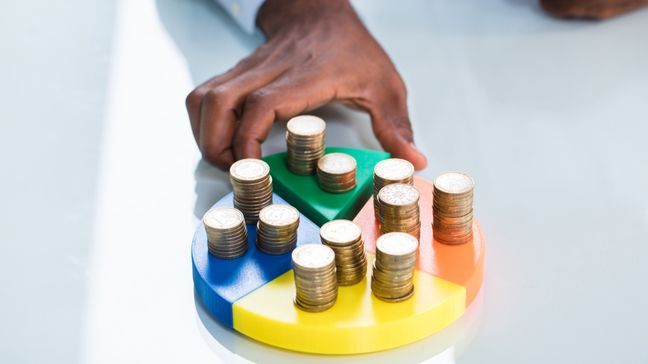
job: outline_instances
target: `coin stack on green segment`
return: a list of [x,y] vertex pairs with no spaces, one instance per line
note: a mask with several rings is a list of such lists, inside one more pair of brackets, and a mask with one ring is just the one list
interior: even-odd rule
[[233,186],[234,206],[242,212],[245,217],[246,224],[252,224],[258,221],[259,211],[272,203],[272,179],[270,175],[270,169],[267,163],[259,159],[254,159],[250,158],[240,160],[234,163],[230,168],[230,180]]
[[259,214],[259,220],[257,224],[257,247],[262,251],[269,254],[276,255],[283,254],[289,252],[295,248],[297,240],[297,230],[300,222],[299,213],[294,207],[286,204],[272,204],[262,209]]
[[320,158],[317,164],[317,175],[320,188],[327,192],[338,193],[346,192],[356,187],[356,170],[357,164],[355,159],[350,155],[343,153],[329,153]]
[[378,217],[382,233],[397,232],[403,232],[411,234],[418,239],[420,235],[419,194],[418,190],[412,185],[396,183],[385,186],[378,193],[379,206]]
[[247,240],[247,231],[243,214],[238,210],[234,208],[224,207],[218,207],[212,209],[205,214],[203,218],[203,222],[205,227],[208,243],[208,250],[211,254],[220,258],[231,259],[239,257],[245,253],[248,247]]
[[333,220],[323,225],[320,230],[321,242],[335,251],[335,256],[337,276],[337,281],[340,286],[347,286],[355,284],[359,282],[365,277],[367,269],[367,262],[364,250],[364,244],[361,233],[361,229],[356,224],[348,220],[341,219],[337,220]]
[[387,185],[397,183],[413,185],[414,166],[407,160],[396,158],[391,158],[380,161],[376,164],[374,168],[373,183],[374,187],[373,196],[375,217],[378,217],[378,192]]
[[301,115],[293,118],[288,121],[287,126],[286,138],[287,142],[287,158],[288,168],[294,173],[300,175],[310,175],[314,173],[316,169],[318,160],[324,155],[325,142],[324,144],[326,126],[325,121],[318,117],[309,115]]
[[376,242],[376,257],[372,274],[371,287],[373,294],[378,298],[384,301],[391,302],[398,302],[403,301],[411,297],[414,292],[413,278],[417,256],[418,244],[418,240],[409,234],[397,232],[392,232],[380,236]]
[[307,244],[296,248],[292,253],[292,260],[296,292],[294,303],[299,309],[309,312],[320,312],[329,309],[335,304],[338,294],[338,285],[336,277],[335,254],[333,250],[327,246],[319,244]]
[[440,243],[452,245],[462,244],[471,241],[473,236],[472,224],[473,222],[473,195],[474,183],[471,177],[461,173],[451,172],[440,175],[434,180],[433,195],[433,233],[434,239]]

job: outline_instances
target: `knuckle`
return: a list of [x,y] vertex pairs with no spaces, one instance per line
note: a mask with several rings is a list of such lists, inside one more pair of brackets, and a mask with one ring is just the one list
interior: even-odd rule
[[195,89],[189,93],[186,98],[185,101],[186,108],[189,110],[194,110],[200,107],[200,105],[204,96],[204,92],[199,89]]
[[221,168],[226,168],[227,160],[225,154],[226,148],[220,145],[216,144],[209,144],[203,146],[202,151],[202,155],[204,159],[213,164]]
[[251,93],[246,97],[245,104],[245,109],[262,107],[263,105],[267,105],[270,99],[270,95],[267,91],[261,90],[256,90]]

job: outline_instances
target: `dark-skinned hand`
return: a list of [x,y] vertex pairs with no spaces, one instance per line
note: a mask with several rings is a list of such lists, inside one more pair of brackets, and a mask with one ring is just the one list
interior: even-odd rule
[[385,52],[364,26],[347,0],[267,0],[258,11],[257,23],[266,36],[268,41],[230,70],[203,83],[188,95],[186,103],[194,136],[204,158],[221,169],[228,168],[236,159],[261,156],[261,145],[268,135],[274,122],[307,112],[333,101],[364,110],[370,115],[373,131],[383,148],[394,156],[410,160],[418,170],[426,166],[426,158],[413,145],[413,135],[408,114],[406,88],[397,70]]

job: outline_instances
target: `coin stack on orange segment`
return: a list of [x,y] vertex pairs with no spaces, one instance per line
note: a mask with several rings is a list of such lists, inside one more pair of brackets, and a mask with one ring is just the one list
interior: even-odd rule
[[473,196],[474,184],[473,179],[469,176],[461,173],[453,172],[441,174],[435,179],[433,189],[433,231],[434,239],[440,243],[452,245],[462,244],[471,241],[473,237],[472,225],[473,223]]
[[380,225],[381,233],[398,232],[402,232],[410,234],[418,239],[420,236],[420,215],[418,202],[420,197],[418,190],[414,186],[407,184],[396,183],[385,186],[381,189],[378,194],[379,205],[378,218]]
[[376,164],[374,168],[373,183],[374,188],[373,192],[374,210],[375,216],[378,217],[378,194],[380,190],[387,185],[397,183],[413,185],[414,166],[407,160],[396,158],[390,158],[381,161]]

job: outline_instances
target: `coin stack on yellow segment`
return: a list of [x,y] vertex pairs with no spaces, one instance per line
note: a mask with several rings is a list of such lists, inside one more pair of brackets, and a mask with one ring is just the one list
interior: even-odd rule
[[295,248],[297,240],[297,231],[299,224],[299,212],[292,206],[285,204],[272,204],[262,209],[259,214],[259,220],[257,224],[257,239],[256,243],[258,248],[265,253],[276,255],[287,253]]
[[420,195],[417,189],[412,185],[396,183],[385,186],[378,193],[379,206],[378,217],[382,233],[395,232],[403,232],[408,233],[418,238],[420,235],[420,217],[418,204]]
[[329,153],[320,158],[317,164],[317,175],[320,188],[327,192],[338,193],[344,193],[356,187],[356,170],[357,164],[355,159],[350,155],[343,153]]
[[441,243],[453,245],[461,244],[472,240],[473,206],[473,195],[474,183],[471,177],[461,173],[451,172],[440,175],[434,180],[433,195],[433,235],[435,240]]
[[245,217],[246,224],[257,223],[259,211],[272,203],[272,195],[273,191],[269,165],[260,159],[255,159],[249,158],[236,161],[230,168],[230,180],[233,186],[234,206],[242,212]]
[[349,220],[340,219],[330,221],[324,224],[320,230],[320,235],[322,243],[331,248],[335,253],[337,277],[337,281],[340,286],[346,286],[355,284],[359,282],[365,277],[367,268],[367,262],[364,250],[364,243],[362,238],[361,229],[356,224]]
[[338,285],[336,277],[335,254],[333,250],[327,246],[319,244],[305,244],[292,251],[292,260],[296,293],[294,302],[297,307],[308,312],[320,312],[328,309],[334,305],[337,299],[338,293]]
[[380,236],[376,242],[376,257],[372,274],[371,287],[373,294],[378,298],[384,301],[391,302],[399,302],[410,298],[414,292],[413,278],[417,256],[418,244],[418,240],[409,234],[397,232],[392,232]]
[[288,168],[294,173],[300,175],[310,175],[314,173],[316,169],[318,160],[324,155],[324,143],[326,126],[325,121],[318,117],[309,115],[301,115],[288,120],[286,137],[287,143],[287,158]]
[[207,236],[209,253],[218,257],[226,259],[231,259],[239,257],[245,253],[248,247],[247,240],[247,231],[243,214],[238,210],[234,208],[224,207],[218,207],[210,210],[204,215],[203,220]]
[[414,166],[407,160],[396,158],[390,158],[381,161],[376,164],[374,168],[373,183],[374,187],[373,196],[375,217],[378,217],[378,192],[387,185],[397,183],[413,185]]

